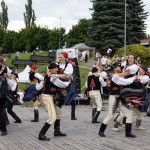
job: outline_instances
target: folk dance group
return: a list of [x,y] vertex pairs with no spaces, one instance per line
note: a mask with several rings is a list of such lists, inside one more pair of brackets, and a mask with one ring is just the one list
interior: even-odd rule
[[[137,66],[134,62],[134,55],[129,55],[127,65],[122,72],[122,70],[118,64],[114,64],[112,68],[113,72],[109,80],[103,78],[103,74],[105,74],[98,66],[94,66],[89,74],[87,79],[86,86],[91,101],[92,109],[92,123],[99,123],[97,120],[102,110],[102,106],[101,89],[110,88],[109,97],[108,112],[101,125],[98,133],[100,137],[105,137],[104,133],[109,122],[112,119],[117,108],[116,106],[117,100],[121,101],[120,112],[119,116],[116,119],[115,126],[115,130],[123,119],[126,116],[125,131],[125,136],[133,138],[137,137],[132,133],[132,121],[133,115],[132,111],[136,112],[137,116],[137,127],[140,128],[142,118],[143,114],[142,110],[144,104],[145,92],[145,86],[150,80],[148,75],[146,75],[147,71],[147,67],[143,65]],[[46,133],[50,127],[54,124],[54,136],[66,136],[66,134],[60,131],[60,122],[62,113],[61,108],[65,101],[73,105],[75,110],[75,100],[76,94],[72,80],[73,70],[73,65],[68,60],[68,53],[62,51],[59,55],[59,63],[50,63],[44,76],[36,72],[36,66],[31,66],[31,70],[29,74],[29,78],[31,82],[31,88],[36,89],[35,93],[36,99],[34,103],[34,118],[32,122],[39,122],[39,116],[38,107],[42,102],[48,114],[48,119],[40,130],[38,139],[41,140],[48,141],[51,139],[46,136]],[[6,93],[0,99],[0,130],[2,131],[2,135],[7,135],[6,124],[6,111],[5,113]],[[7,66],[6,69],[2,70],[0,75],[6,80],[9,86]],[[16,123],[21,123],[21,121],[17,115],[17,117],[13,117],[16,119]],[[72,112],[73,116],[72,117],[74,121],[76,119],[75,112]],[[24,96],[23,100],[28,102],[28,96]],[[1,66],[4,66],[2,57],[0,60]],[[74,92],[71,94],[69,93]],[[12,80],[17,81],[13,79]],[[13,91],[13,89],[10,90]]]

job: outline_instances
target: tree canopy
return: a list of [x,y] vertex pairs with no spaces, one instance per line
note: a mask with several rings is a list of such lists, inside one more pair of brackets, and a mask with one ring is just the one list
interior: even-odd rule
[[0,28],[4,29],[5,31],[7,29],[8,23],[9,22],[8,17],[8,8],[5,3],[4,0],[2,0],[1,4],[2,12],[0,12]]
[[[123,46],[124,44],[124,37],[125,17],[125,1],[119,0],[111,1],[113,0],[104,0],[106,1],[98,0],[92,0],[93,6],[92,11],[93,9],[92,19],[90,29],[90,33],[89,35],[91,39],[90,44],[91,45],[104,52],[106,51],[108,47],[112,48],[114,50]],[[145,34],[145,26],[144,22],[147,16],[147,13],[145,13],[143,8],[144,6],[142,1],[140,0],[135,1],[129,0],[127,0],[126,9],[127,23],[126,21],[127,35],[127,43],[130,44],[135,43],[139,43],[141,38],[143,38]]]

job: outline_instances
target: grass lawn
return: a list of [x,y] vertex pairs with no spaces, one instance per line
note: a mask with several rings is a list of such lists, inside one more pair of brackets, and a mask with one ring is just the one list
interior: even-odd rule
[[[84,87],[87,77],[88,74],[90,70],[91,69],[85,68],[80,67],[79,69],[80,73],[81,87],[81,93],[84,93],[85,89]],[[29,60],[31,55],[33,54],[31,53],[20,53],[18,59],[22,59]],[[43,65],[38,64],[38,69],[39,67],[38,72],[41,73],[45,73],[46,69],[48,64],[41,64]],[[12,62],[13,59],[15,59],[15,54],[13,54],[12,53],[11,58],[7,58],[6,63],[7,66],[12,67],[13,67]],[[25,90],[28,85],[27,83],[19,83],[18,85],[18,89],[22,91]],[[37,55],[43,56],[47,56],[48,52],[42,51],[43,52],[38,52]],[[84,65],[84,63],[81,64]]]

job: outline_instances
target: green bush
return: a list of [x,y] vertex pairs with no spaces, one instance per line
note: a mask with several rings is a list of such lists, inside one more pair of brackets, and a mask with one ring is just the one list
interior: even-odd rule
[[[134,44],[132,45],[127,45],[126,49],[127,53],[127,55],[132,54],[136,57],[134,58],[140,57],[142,61],[142,65],[143,64],[147,66],[149,66],[150,64],[150,48],[147,48],[143,46],[140,44]],[[122,48],[118,50],[117,53],[119,56],[123,56],[124,52],[124,48]]]

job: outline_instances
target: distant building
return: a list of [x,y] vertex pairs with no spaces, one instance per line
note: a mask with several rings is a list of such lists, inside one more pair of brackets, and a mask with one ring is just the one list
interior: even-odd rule
[[146,47],[149,47],[150,49],[150,39],[142,39],[144,40],[140,40],[141,44]]

